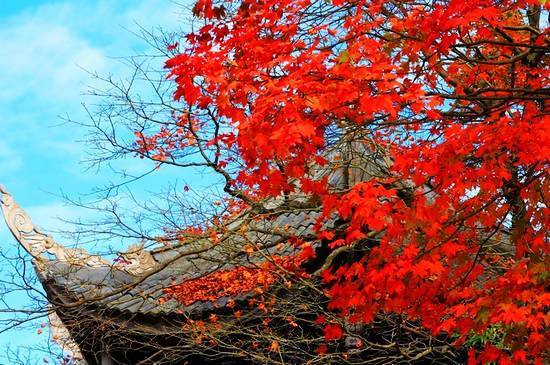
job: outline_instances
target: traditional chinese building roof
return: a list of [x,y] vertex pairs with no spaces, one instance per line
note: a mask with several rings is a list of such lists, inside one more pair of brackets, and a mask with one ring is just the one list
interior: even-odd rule
[[[311,243],[315,248],[318,244],[314,228],[320,213],[318,203],[309,202],[307,197],[297,193],[292,196],[263,202],[269,213],[249,209],[225,222],[223,231],[216,235],[215,239],[202,237],[151,250],[144,249],[143,244],[131,246],[126,252],[120,254],[122,261],[111,262],[84,250],[65,247],[34,225],[31,219],[3,186],[1,192],[1,206],[7,225],[14,236],[31,257],[37,273],[51,304],[51,325],[63,347],[82,363],[138,363],[148,356],[154,357],[162,346],[178,346],[181,353],[185,353],[185,346],[192,346],[181,339],[188,335],[182,329],[182,321],[193,316],[202,316],[223,307],[228,300],[237,301],[246,299],[251,293],[243,293],[231,298],[224,296],[212,300],[192,301],[186,305],[167,293],[166,289],[218,271],[259,263],[268,255],[289,256],[298,249],[288,240],[292,236]],[[366,156],[361,149],[360,157],[338,162],[340,167],[329,166],[330,170],[318,170],[317,174],[329,174],[330,184],[336,188],[345,188],[373,174],[380,174],[385,162],[371,153]],[[244,247],[251,245],[262,249],[256,253],[245,252]],[[323,228],[334,227],[335,221],[328,220]],[[207,357],[195,361],[206,363]],[[377,164],[372,163],[373,158],[378,159]],[[192,362],[193,358],[182,358]],[[170,358],[163,363],[170,363]]]
[[[281,210],[259,220],[248,212],[240,215],[227,224],[227,231],[219,236],[219,241],[213,244],[211,239],[201,239],[183,244],[147,251],[139,244],[121,254],[123,263],[107,261],[82,249],[69,248],[59,244],[53,238],[36,227],[26,212],[16,202],[3,186],[1,191],[1,205],[7,225],[14,236],[30,255],[39,278],[57,315],[66,326],[83,353],[74,355],[92,363],[99,360],[92,355],[93,349],[88,349],[80,337],[87,337],[87,332],[94,326],[72,325],[76,318],[80,321],[90,321],[85,317],[103,316],[97,322],[105,322],[105,318],[134,322],[131,326],[141,325],[141,331],[151,334],[167,330],[171,333],[181,325],[176,318],[209,311],[222,306],[230,299],[235,300],[246,299],[247,293],[235,298],[220,297],[217,301],[197,301],[187,306],[166,293],[165,289],[203,276],[213,272],[261,260],[260,256],[243,252],[243,246],[250,244],[261,246],[264,254],[271,252],[275,255],[289,255],[295,248],[286,242],[288,236],[296,236],[314,240],[314,226],[319,213],[313,209],[290,211]],[[153,326],[146,323],[158,321]]]

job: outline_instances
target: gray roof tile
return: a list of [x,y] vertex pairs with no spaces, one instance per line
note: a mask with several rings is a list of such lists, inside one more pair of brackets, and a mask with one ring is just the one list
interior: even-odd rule
[[[169,264],[165,268],[143,280],[124,271],[110,267],[97,267],[75,266],[53,261],[49,263],[48,276],[59,287],[63,287],[73,295],[92,301],[96,301],[107,308],[136,313],[146,313],[153,314],[177,312],[191,312],[213,309],[215,304],[208,302],[197,302],[189,306],[185,306],[176,300],[167,296],[163,289],[214,271],[219,268],[228,268],[251,261],[264,260],[261,256],[248,256],[242,254],[242,248],[246,241],[273,247],[267,251],[274,254],[290,254],[296,249],[289,245],[279,251],[274,245],[281,237],[277,235],[271,235],[264,233],[275,228],[283,230],[292,235],[314,235],[313,228],[320,213],[316,212],[290,212],[281,214],[273,220],[253,221],[248,225],[250,230],[243,236],[239,229],[233,229],[237,232],[228,237],[218,246],[202,254],[185,256]],[[186,249],[183,248],[153,252],[155,258],[162,263],[174,259]],[[227,298],[219,298],[217,305],[225,305]],[[195,247],[211,243],[196,241]],[[235,222],[232,227],[239,227]],[[263,232],[252,231],[256,229]]]

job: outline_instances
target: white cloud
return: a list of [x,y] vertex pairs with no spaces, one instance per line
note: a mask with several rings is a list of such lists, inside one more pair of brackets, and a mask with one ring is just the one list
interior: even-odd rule
[[35,225],[46,231],[65,231],[70,229],[71,225],[63,220],[75,220],[87,213],[83,208],[80,208],[56,202],[56,203],[28,207],[26,210]]
[[58,19],[48,18],[38,10],[35,14],[22,16],[9,22],[11,26],[0,29],[0,67],[3,71],[3,76],[0,80],[0,99],[4,102],[11,102],[23,97],[41,98],[54,101],[78,98],[84,82],[89,76],[78,66],[93,70],[103,71],[106,64],[106,57],[101,49],[92,46],[87,40],[80,37],[67,27]]
[[88,2],[60,1],[40,6],[8,18],[0,28],[0,67],[2,74],[0,81],[0,100],[4,103],[13,101],[23,97],[30,97],[54,101],[71,101],[78,102],[90,77],[84,70],[101,73],[114,72],[119,67],[118,62],[110,58],[131,55],[136,48],[144,44],[129,30],[136,30],[138,24],[146,28],[161,26],[172,31],[181,22],[183,7],[170,0],[157,0],[123,1],[101,0]]
[[21,167],[23,162],[23,158],[9,145],[4,141],[0,141],[0,168],[4,174],[10,174],[17,170]]
[[[177,29],[181,24],[183,8],[173,0],[93,0],[85,1],[59,0],[30,8],[3,19],[0,27],[0,137],[12,147],[0,146],[0,180],[6,180],[7,168],[13,169],[21,164],[22,155],[26,162],[26,171],[17,178],[31,181],[37,178],[31,176],[34,171],[43,173],[47,164],[51,165],[52,171],[77,172],[74,177],[81,180],[81,167],[77,164],[83,157],[83,145],[75,141],[82,138],[83,130],[71,125],[56,127],[60,122],[58,116],[67,114],[76,120],[87,120],[80,105],[84,101],[91,101],[81,96],[93,82],[86,70],[104,75],[109,73],[122,78],[129,73],[117,58],[144,52],[148,45],[129,30],[137,30],[139,24],[148,29],[161,26],[169,30]],[[51,191],[59,189],[44,186],[46,181],[52,181],[47,170],[41,177],[41,186]],[[66,180],[64,189],[68,188],[72,181]]]

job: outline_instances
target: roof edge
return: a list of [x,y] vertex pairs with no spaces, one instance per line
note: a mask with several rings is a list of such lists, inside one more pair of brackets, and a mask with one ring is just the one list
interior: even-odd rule
[[44,261],[53,256],[56,260],[76,265],[99,266],[109,266],[108,262],[99,256],[90,254],[86,251],[80,248],[68,248],[56,242],[53,237],[41,231],[32,221],[30,217],[20,206],[14,199],[4,186],[0,184],[0,206],[7,226],[14,237],[19,243],[35,260]]

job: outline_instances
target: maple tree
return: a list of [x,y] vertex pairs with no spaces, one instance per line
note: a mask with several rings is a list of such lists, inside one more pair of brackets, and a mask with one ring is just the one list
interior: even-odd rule
[[[444,336],[449,344],[469,348],[468,363],[541,363],[548,358],[548,262],[550,122],[548,116],[548,30],[543,17],[548,15],[548,6],[536,0],[424,1],[310,1],[306,0],[222,1],[199,0],[192,9],[201,26],[168,46],[167,75],[175,84],[174,98],[183,108],[152,128],[135,129],[135,153],[164,165],[209,167],[222,176],[230,208],[221,221],[194,233],[217,241],[225,219],[251,210],[264,220],[277,212],[265,202],[306,195],[305,206],[318,211],[315,246],[296,236],[287,238],[298,249],[294,255],[281,256],[253,268],[243,267],[219,271],[166,290],[187,303],[256,291],[261,295],[277,282],[308,287],[326,299],[323,315],[298,321],[294,316],[287,319],[289,326],[316,325],[324,331],[325,342],[314,350],[321,357],[338,350],[332,343],[345,339],[349,326],[370,325],[382,314],[413,322],[432,336]],[[263,313],[274,315],[276,304],[257,299]],[[281,344],[273,339],[268,350],[280,354]],[[263,247],[246,247],[245,253],[261,252]],[[344,184],[335,182],[338,174],[346,176]],[[240,309],[230,315],[242,315]]]

